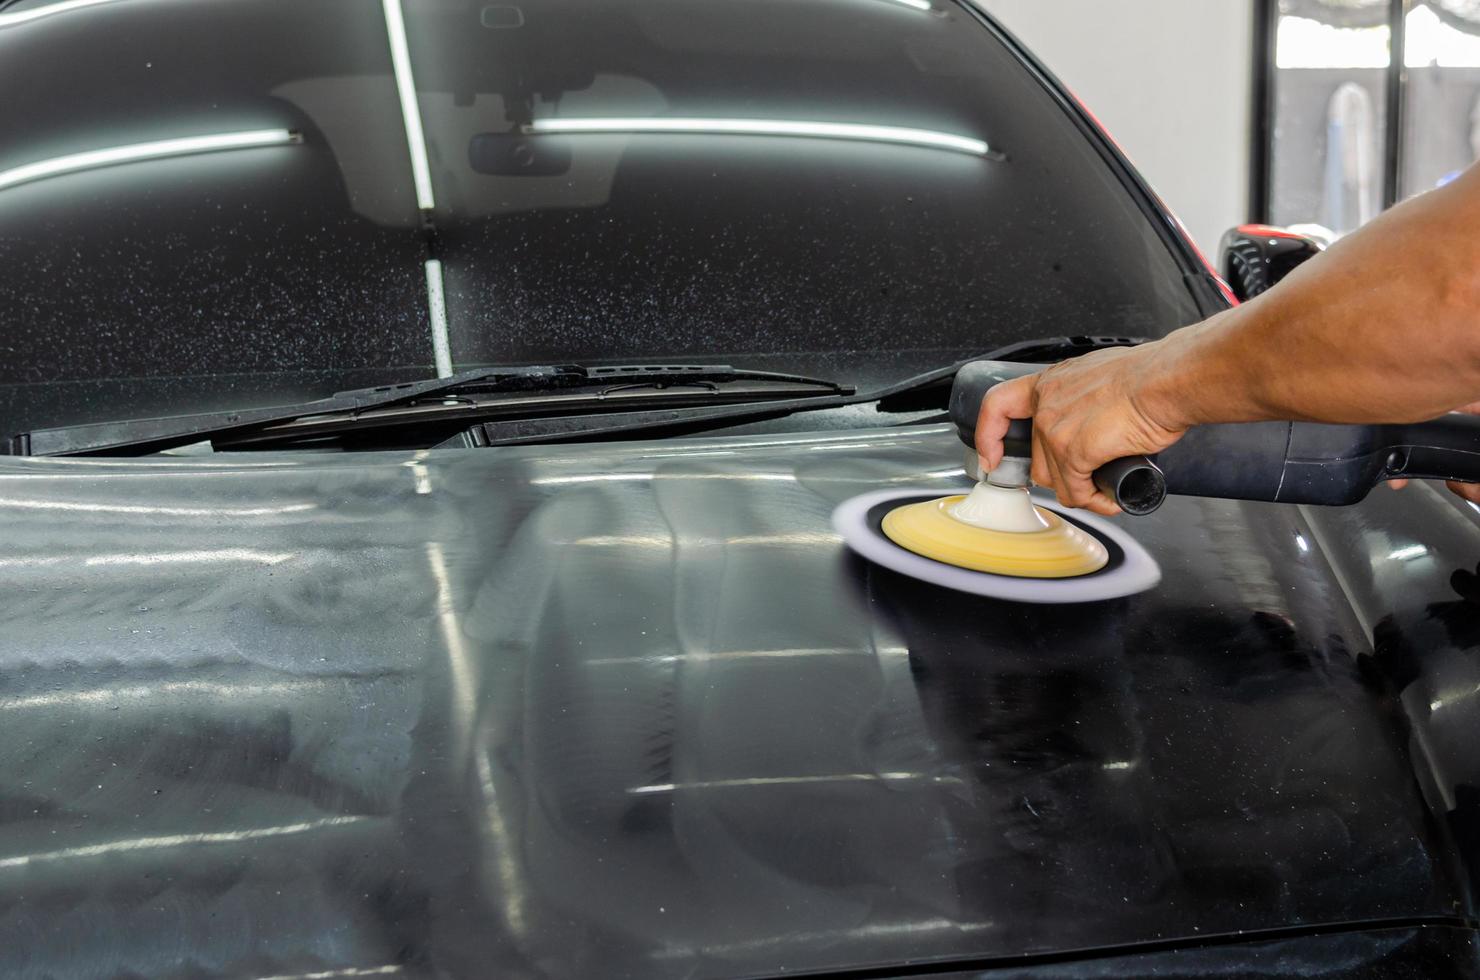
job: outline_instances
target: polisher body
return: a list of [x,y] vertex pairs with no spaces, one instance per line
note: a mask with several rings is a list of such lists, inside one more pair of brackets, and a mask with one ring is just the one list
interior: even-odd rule
[[[1378,482],[1400,478],[1480,481],[1480,417],[1452,413],[1430,421],[1395,425],[1339,425],[1290,421],[1204,425],[1191,428],[1178,442],[1150,459],[1139,457],[1110,463],[1095,475],[1097,484],[1129,514],[1142,515],[1154,511],[1166,494],[1319,505],[1344,505],[1360,502]],[[972,448],[982,399],[995,384],[1043,370],[1045,365],[977,360],[959,370],[951,393],[950,414],[962,443]],[[1018,420],[1007,438],[1009,455],[1030,456],[1031,420]]]

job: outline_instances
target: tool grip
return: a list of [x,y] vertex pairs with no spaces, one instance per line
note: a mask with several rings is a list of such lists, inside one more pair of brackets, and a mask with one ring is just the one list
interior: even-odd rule
[[1113,501],[1127,514],[1134,516],[1145,516],[1157,510],[1164,501],[1168,491],[1165,475],[1155,462],[1144,456],[1134,456],[1113,461],[1098,468],[1092,476],[1098,489]]
[[1480,482],[1480,417],[1461,413],[1452,413],[1431,421],[1416,424],[1383,427],[1388,437],[1388,451],[1383,460],[1385,478],[1412,478],[1450,480],[1462,482]]
[[[1095,471],[1093,477],[1096,487],[1128,514],[1139,516],[1150,514],[1160,507],[1167,493],[1167,484],[1161,469],[1146,456],[1134,456],[1109,462]],[[1019,364],[981,361],[965,365],[958,374],[952,390],[950,409],[959,437],[968,448],[974,448],[976,426],[982,400],[990,388],[1004,380],[1042,370],[1042,365]],[[1018,419],[1011,422],[1004,437],[1004,456],[1031,459],[1032,419]]]
[[1188,495],[1320,505],[1345,505],[1359,502],[1381,481],[1403,478],[1480,482],[1480,417],[1451,413],[1427,422],[1391,425],[1347,425],[1298,422],[1219,424],[1195,427],[1156,458],[1166,474],[1170,493]]

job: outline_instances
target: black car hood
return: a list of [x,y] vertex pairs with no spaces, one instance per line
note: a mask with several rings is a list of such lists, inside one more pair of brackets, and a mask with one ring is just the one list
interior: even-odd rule
[[959,447],[944,427],[903,430],[388,455],[207,457],[140,461],[0,460],[0,566],[6,581],[0,651],[0,974],[281,975],[343,970],[467,977],[751,977],[950,961],[981,965],[1030,954],[1366,922],[1460,921],[1472,912],[1463,864],[1475,838],[1476,598],[1476,515],[1423,487],[1331,511],[1175,498],[1152,518],[1124,521],[1163,566],[1163,584],[1143,595],[1074,607],[1028,607],[949,593],[875,568],[847,553],[828,525],[837,502],[885,486],[960,487]]

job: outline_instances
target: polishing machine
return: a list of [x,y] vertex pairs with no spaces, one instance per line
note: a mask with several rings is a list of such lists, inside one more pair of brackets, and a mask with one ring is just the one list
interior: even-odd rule
[[[981,474],[974,441],[983,397],[997,384],[1043,370],[1043,365],[977,360],[959,369],[950,397],[950,417],[966,450],[966,473],[978,482],[969,493],[944,496],[926,489],[876,491],[843,503],[834,513],[834,525],[854,552],[895,571],[961,591],[1024,602],[1082,602],[1123,596],[1152,587],[1161,579],[1155,560],[1121,526],[1030,493],[1032,421],[1015,420],[1005,436],[1003,461],[990,473]],[[1339,505],[1359,502],[1379,482],[1402,478],[1480,481],[1480,417],[1453,413],[1428,422],[1396,425],[1338,425],[1297,422],[1219,424],[1193,427],[1177,443],[1152,457],[1136,456],[1110,462],[1094,473],[1095,484],[1128,515],[1144,516],[1155,511],[1169,494],[1300,504]]]

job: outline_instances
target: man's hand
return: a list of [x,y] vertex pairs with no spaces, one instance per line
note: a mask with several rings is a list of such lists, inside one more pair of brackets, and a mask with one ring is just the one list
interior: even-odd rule
[[[1446,486],[1451,492],[1465,500],[1473,503],[1480,504],[1480,484],[1472,483],[1462,483],[1454,481],[1446,481]],[[1401,489],[1407,486],[1410,480],[1404,479],[1389,481],[1389,486],[1393,489]]]
[[1091,475],[1104,463],[1127,456],[1156,453],[1175,443],[1189,427],[1149,398],[1147,381],[1162,369],[1158,363],[1158,344],[1104,350],[1060,363],[1041,373],[996,385],[984,398],[976,430],[976,445],[986,471],[997,467],[1003,455],[1003,440],[1012,419],[1033,419],[1032,478],[1037,485],[1053,489],[1062,503],[1109,516],[1120,512],[1115,503],[1096,488]]

